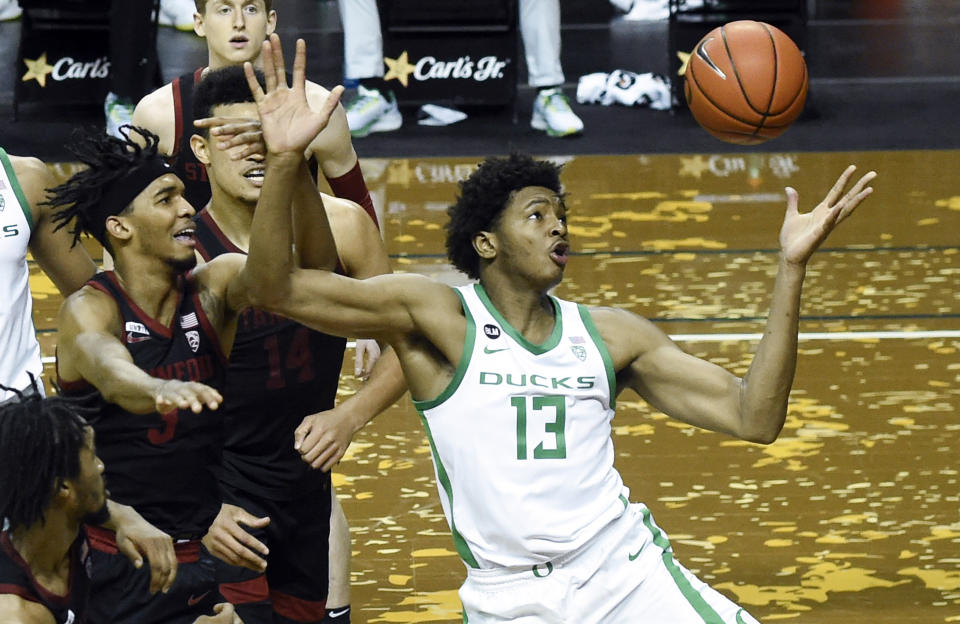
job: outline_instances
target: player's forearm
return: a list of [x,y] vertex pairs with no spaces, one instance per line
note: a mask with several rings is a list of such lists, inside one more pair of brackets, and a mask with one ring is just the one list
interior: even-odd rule
[[243,268],[245,289],[250,304],[262,308],[275,301],[284,297],[289,290],[289,275],[293,268],[291,207],[297,175],[302,163],[302,155],[290,153],[268,155],[264,181],[253,219],[247,260]]
[[142,518],[132,507],[107,499],[107,506],[109,513],[109,519],[101,525],[102,527],[116,532],[123,527],[142,520]]
[[337,264],[337,251],[322,197],[309,173],[306,162],[304,163],[297,181],[297,187],[293,202],[293,220],[296,256],[298,266],[305,268],[334,270]]
[[351,422],[355,432],[362,428],[376,416],[390,407],[406,393],[407,385],[396,353],[392,347],[386,347],[372,369],[370,377],[358,391],[344,405],[349,405]]
[[156,411],[156,397],[165,380],[151,376],[131,362],[107,358],[94,359],[88,367],[88,374],[81,373],[100,393],[107,402],[115,404],[132,413],[145,414]]
[[774,288],[771,305],[765,330],[754,357],[741,385],[741,437],[756,442],[769,443],[776,439],[785,421],[790,392],[796,368],[798,323],[800,307],[800,297],[805,271],[805,266],[789,263],[781,258]]

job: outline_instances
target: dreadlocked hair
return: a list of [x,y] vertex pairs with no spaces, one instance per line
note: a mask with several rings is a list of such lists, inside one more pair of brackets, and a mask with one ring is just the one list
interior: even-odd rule
[[448,257],[453,265],[473,279],[479,279],[480,259],[473,247],[473,236],[479,232],[492,229],[509,203],[514,192],[530,186],[541,186],[563,196],[560,175],[562,166],[546,160],[538,160],[526,155],[514,153],[506,157],[490,157],[484,160],[470,176],[460,182],[456,203],[447,209],[448,216],[446,246]]
[[[75,221],[73,228],[69,230],[73,237],[72,247],[78,243],[83,233],[89,233],[105,248],[112,253],[105,231],[105,217],[102,202],[105,193],[110,186],[147,161],[158,158],[158,136],[146,129],[131,125],[125,125],[120,128],[122,139],[100,132],[78,130],[74,132],[69,150],[85,167],[62,184],[47,191],[48,197],[43,204],[54,208],[53,220],[57,231]],[[130,138],[131,133],[135,133],[141,137],[143,144]]]
[[44,397],[36,390],[37,381],[31,376],[34,393],[24,392],[0,384],[0,388],[16,393],[17,398],[0,406],[0,517],[8,521],[11,528],[29,527],[38,521],[45,522],[44,513],[61,481],[77,477],[80,471],[79,453],[85,445],[85,430],[87,423],[83,417],[81,408],[68,399],[60,396]]

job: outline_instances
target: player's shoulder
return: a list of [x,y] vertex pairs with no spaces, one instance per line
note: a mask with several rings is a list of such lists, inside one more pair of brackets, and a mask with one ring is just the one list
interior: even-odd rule
[[228,282],[242,270],[246,260],[246,255],[238,253],[223,253],[206,262],[200,263],[188,274],[188,280],[194,287],[202,289],[207,288],[218,291],[223,290]]
[[135,108],[132,119],[134,125],[147,129],[163,137],[164,134],[172,134],[176,122],[175,115],[175,109],[172,83],[168,83],[140,99]]
[[46,164],[38,158],[8,154],[11,166],[19,184],[32,204],[42,197],[42,193],[54,183],[55,179]]
[[40,604],[13,594],[0,594],[0,620],[6,624],[56,624],[54,616],[47,608]]
[[336,235],[339,230],[353,230],[359,228],[366,229],[368,223],[375,231],[376,227],[363,207],[351,200],[321,192],[324,206],[334,234]]
[[105,318],[118,315],[118,307],[116,298],[104,290],[87,283],[64,299],[60,308],[60,318],[80,318],[89,316]]

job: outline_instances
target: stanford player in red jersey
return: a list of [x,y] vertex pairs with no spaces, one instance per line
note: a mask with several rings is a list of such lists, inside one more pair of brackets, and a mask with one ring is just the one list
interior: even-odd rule
[[[65,389],[96,390],[89,398],[117,406],[94,423],[104,455],[117,458],[116,478],[124,499],[176,539],[181,567],[177,582],[165,595],[151,596],[140,576],[117,558],[110,533],[93,532],[95,580],[91,622],[192,622],[196,609],[217,598],[212,561],[198,539],[215,516],[219,498],[216,480],[210,469],[219,455],[221,423],[209,413],[223,402],[219,388],[225,364],[222,355],[230,352],[241,309],[282,296],[271,289],[274,252],[269,230],[260,229],[250,242],[249,263],[243,255],[225,255],[195,269],[193,209],[182,197],[183,185],[157,152],[156,136],[137,128],[128,128],[125,140],[92,135],[76,147],[76,155],[87,167],[52,192],[51,204],[61,208],[56,215],[63,224],[76,220],[75,237],[87,231],[114,256],[115,271],[91,282],[64,302],[59,318],[58,375]],[[303,157],[307,144],[322,130],[337,105],[340,90],[335,90],[317,113],[308,106],[305,93],[305,50],[299,43],[293,89],[272,79],[261,99],[260,117],[267,154],[261,199],[289,206],[298,177],[306,174]]]
[[[230,359],[223,411],[226,428],[221,484],[224,506],[206,542],[213,552],[248,568],[225,569],[221,590],[246,620],[302,623],[322,621],[328,594],[328,534],[334,540],[328,519],[335,501],[328,472],[311,469],[294,447],[295,432],[303,422],[338,431],[347,439],[357,428],[394,402],[406,389],[392,350],[377,362],[372,377],[351,399],[334,408],[346,340],[319,332],[253,307],[242,312]],[[257,153],[234,159],[236,149],[221,147],[221,138],[203,130],[192,137],[192,148],[208,172],[213,198],[196,219],[197,251],[205,262],[228,253],[246,253],[260,193],[264,157]],[[374,224],[356,203],[324,195],[323,202],[336,244],[336,256],[317,258],[311,225],[318,221],[295,196],[294,205],[299,234],[295,247],[300,265],[333,269],[359,279],[389,273],[389,261]],[[208,73],[195,92],[196,117],[217,119],[221,128],[257,118],[257,108],[241,67],[229,67]],[[240,541],[249,533],[258,540],[257,549],[246,549]],[[347,606],[339,602],[330,611],[341,612]],[[302,192],[315,193],[311,185]]]

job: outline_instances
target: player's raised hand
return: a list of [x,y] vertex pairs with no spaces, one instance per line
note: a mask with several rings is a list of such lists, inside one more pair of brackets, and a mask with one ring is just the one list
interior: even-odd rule
[[263,137],[270,154],[293,153],[302,154],[319,132],[325,128],[338,103],[343,90],[342,86],[334,87],[319,110],[315,111],[309,107],[306,96],[306,46],[302,39],[297,40],[292,80],[293,84],[288,86],[282,48],[279,37],[275,33],[262,43],[262,55],[265,90],[257,82],[252,65],[248,62],[243,65],[247,80],[260,114]]
[[231,160],[240,160],[254,154],[265,154],[266,148],[263,142],[263,137],[259,118],[251,119],[243,119],[219,117],[209,117],[194,121],[194,126],[198,128],[208,128],[211,139],[216,141],[219,149],[226,150]]
[[856,168],[851,164],[839,177],[824,199],[811,212],[800,214],[798,208],[799,198],[795,189],[787,187],[787,208],[779,239],[783,257],[787,262],[803,265],[837,225],[848,217],[856,208],[873,190],[868,184],[876,177],[876,173],[871,171],[861,177],[848,192],[844,192]]

